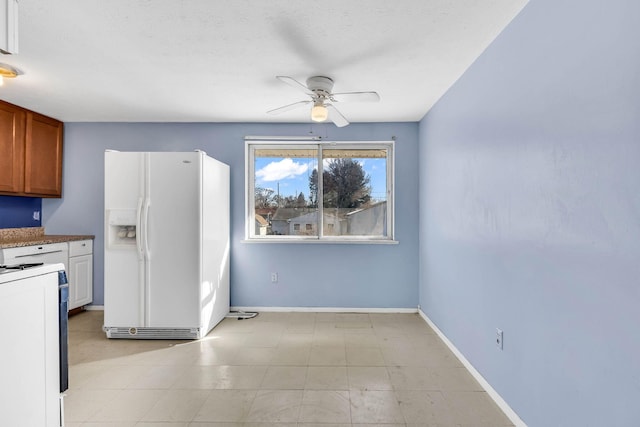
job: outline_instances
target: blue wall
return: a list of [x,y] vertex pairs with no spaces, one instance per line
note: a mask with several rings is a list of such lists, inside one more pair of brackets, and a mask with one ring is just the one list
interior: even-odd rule
[[[640,69],[639,1],[631,0],[595,1],[533,0],[420,123],[420,306],[530,427],[571,426],[640,426],[640,285]],[[495,348],[495,328],[504,329],[504,351]]]
[[38,227],[41,226],[41,198],[6,196],[0,196],[0,228]]
[[[94,254],[94,304],[103,304],[103,201],[104,150],[108,148],[124,151],[189,151],[198,148],[231,166],[231,213],[232,217],[231,262],[231,303],[236,306],[309,307],[415,308],[418,300],[418,181],[418,123],[352,124],[344,128],[337,128],[333,125],[284,124],[145,124],[65,123],[64,182],[64,199],[43,200],[43,225],[49,234],[92,234],[96,236]],[[310,134],[319,135],[328,140],[388,140],[396,136],[396,233],[397,245],[354,244],[262,244],[244,243],[245,188],[245,135],[305,136]],[[279,272],[278,284],[270,283],[271,271]]]

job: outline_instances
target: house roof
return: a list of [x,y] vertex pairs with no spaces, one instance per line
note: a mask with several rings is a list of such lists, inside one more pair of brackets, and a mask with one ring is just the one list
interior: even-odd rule
[[288,220],[294,218],[311,213],[317,212],[317,208],[278,208],[274,215],[272,219],[274,221]]
[[269,224],[267,220],[265,218],[258,214],[255,214],[255,221],[259,223],[259,225],[264,226],[268,226]]
[[362,208],[358,209],[357,209],[346,214],[346,216],[347,216],[373,208],[379,205],[388,203],[386,201],[387,200],[381,201],[373,203],[372,203]]

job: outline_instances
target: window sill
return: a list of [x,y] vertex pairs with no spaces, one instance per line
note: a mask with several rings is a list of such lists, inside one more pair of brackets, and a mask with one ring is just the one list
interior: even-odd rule
[[371,240],[349,239],[336,239],[332,240],[328,239],[286,239],[270,238],[268,239],[245,239],[241,240],[241,243],[254,244],[277,244],[281,243],[290,244],[350,244],[381,245],[396,245],[400,242],[396,240]]

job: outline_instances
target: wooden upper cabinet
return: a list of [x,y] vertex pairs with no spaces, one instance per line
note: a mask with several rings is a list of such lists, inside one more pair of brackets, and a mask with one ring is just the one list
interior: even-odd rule
[[5,102],[0,101],[0,194],[41,197],[61,197],[62,190],[63,123],[59,121]]
[[24,189],[25,193],[42,195],[44,197],[60,197],[62,190],[62,149],[63,123],[36,113],[28,112],[26,122],[25,165],[25,172]]
[[24,149],[25,127],[26,113],[21,109],[10,104],[0,103],[0,192],[6,192],[13,193],[22,192],[24,184]]

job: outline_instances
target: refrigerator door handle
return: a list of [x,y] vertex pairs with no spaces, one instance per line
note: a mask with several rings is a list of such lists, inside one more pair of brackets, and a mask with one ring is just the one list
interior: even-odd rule
[[141,298],[143,318],[143,324],[147,327],[151,325],[151,315],[150,311],[151,307],[150,302],[150,295],[151,291],[150,282],[150,265],[151,255],[149,247],[148,235],[149,221],[150,199],[146,196],[144,203],[144,212],[143,216],[144,224],[144,255],[145,259],[143,263],[144,272],[143,287],[142,286],[143,297]]
[[148,231],[149,221],[150,201],[148,197],[145,200],[144,226],[144,250],[147,262],[151,257],[150,248],[149,250]]
[[142,260],[144,256],[143,241],[144,236],[143,235],[142,219],[143,209],[143,199],[141,196],[138,201],[137,212],[136,236],[136,240],[138,255],[139,260]]

